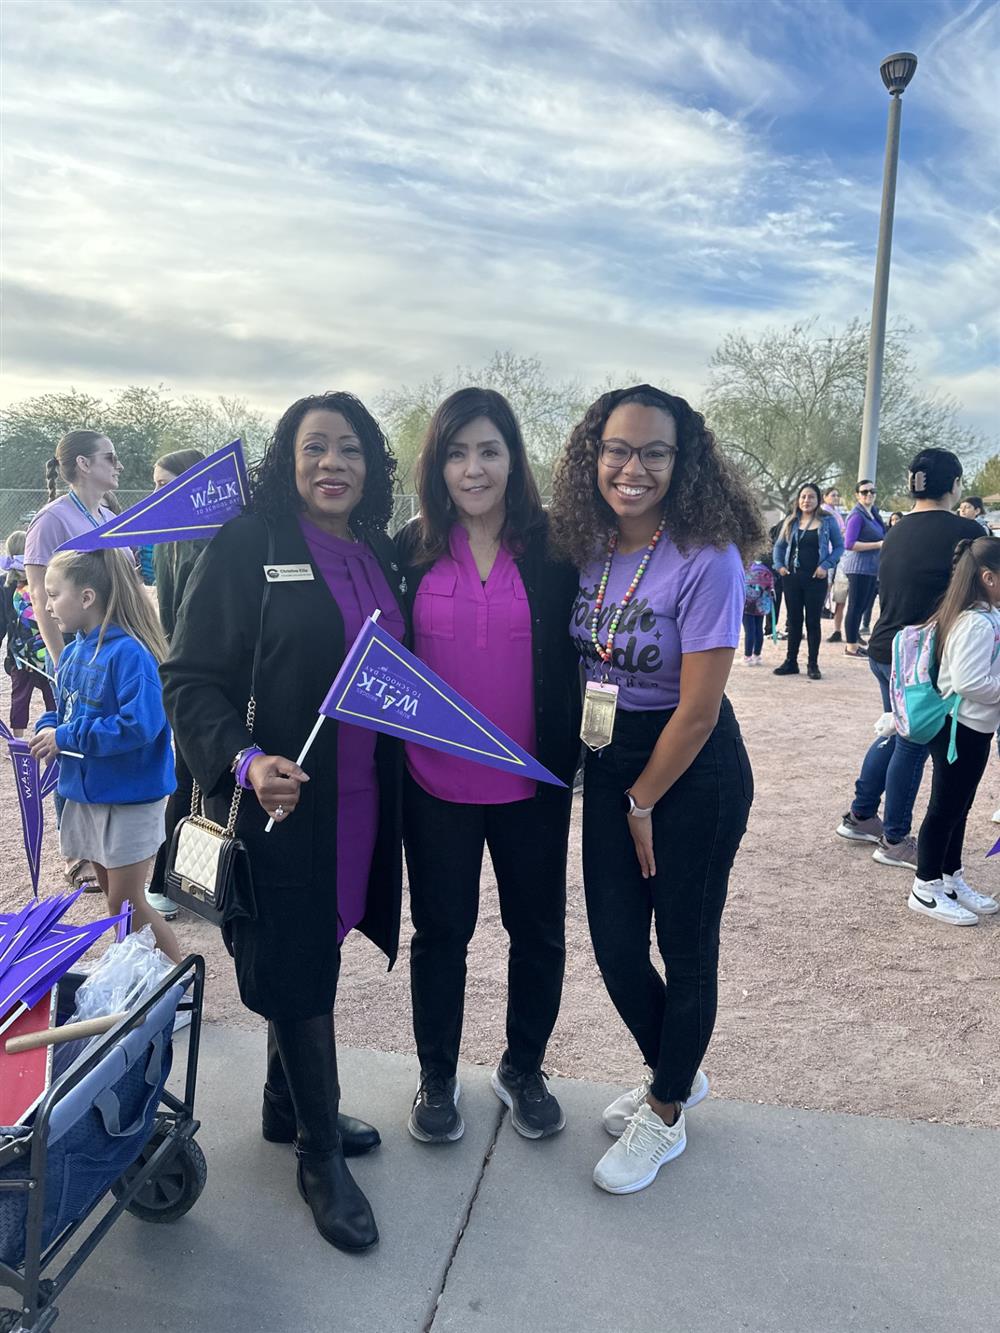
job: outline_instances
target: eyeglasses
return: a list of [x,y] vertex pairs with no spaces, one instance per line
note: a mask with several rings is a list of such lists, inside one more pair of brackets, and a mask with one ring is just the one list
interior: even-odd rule
[[109,453],[104,453],[97,456],[99,457],[108,460],[115,466],[120,466],[120,460],[114,452]]
[[638,456],[641,465],[650,472],[658,472],[666,470],[674,463],[678,452],[676,448],[659,444],[651,444],[637,449],[617,442],[602,442],[599,451],[599,458],[610,470],[621,470],[634,456]]
[[872,495],[876,494],[875,488],[862,488],[858,490],[858,494],[863,495]]

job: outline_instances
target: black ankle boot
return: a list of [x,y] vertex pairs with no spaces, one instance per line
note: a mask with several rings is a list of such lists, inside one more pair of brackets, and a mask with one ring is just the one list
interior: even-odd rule
[[345,1251],[364,1251],[375,1245],[380,1238],[369,1203],[347,1168],[338,1126],[339,1092],[332,1014],[304,1020],[275,1022],[271,1025],[292,1100],[298,1132],[296,1145],[298,1189],[311,1209],[318,1230],[328,1242]]
[[330,1244],[343,1251],[356,1252],[368,1250],[377,1244],[379,1235],[369,1202],[351,1175],[341,1147],[325,1151],[309,1151],[297,1146],[297,1181],[300,1194],[309,1205],[318,1231]]
[[[297,1130],[294,1108],[272,1026],[269,1022],[267,1042],[267,1077],[263,1092],[262,1113],[262,1137],[269,1142],[290,1144],[295,1141]],[[338,1113],[338,1128],[345,1158],[350,1158],[367,1154],[382,1143],[377,1129],[360,1119]]]

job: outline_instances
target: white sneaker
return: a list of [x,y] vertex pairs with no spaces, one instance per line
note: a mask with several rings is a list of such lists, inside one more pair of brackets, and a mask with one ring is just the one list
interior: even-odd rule
[[992,822],[1000,824],[1000,807],[998,810],[993,813],[992,818]]
[[978,924],[979,918],[976,914],[962,906],[954,893],[948,894],[942,880],[925,882],[915,878],[907,904],[910,909],[937,919],[943,923],[958,926],[970,926]]
[[753,663],[753,658],[750,654],[744,657],[744,665],[750,667]]
[[647,1103],[643,1103],[628,1121],[624,1133],[607,1151],[594,1169],[593,1180],[599,1187],[613,1194],[625,1194],[639,1191],[652,1183],[662,1165],[680,1155],[686,1147],[686,1135],[683,1109],[673,1126],[667,1126]]
[[167,921],[176,919],[178,912],[178,906],[165,895],[147,890],[145,894],[148,905],[160,914]]
[[960,867],[954,875],[944,874],[943,878],[945,890],[949,895],[953,892],[961,906],[980,915],[991,915],[1000,911],[1000,902],[971,888],[965,881],[963,868]]
[[762,660],[760,655],[755,655],[751,660],[752,666],[759,667],[763,665]]
[[[638,1086],[623,1094],[609,1105],[602,1114],[602,1123],[607,1132],[617,1138],[622,1135],[630,1118],[635,1115],[640,1106],[645,1103],[651,1087],[653,1076],[651,1072],[646,1072]],[[699,1069],[695,1077],[690,1096],[682,1105],[682,1109],[687,1110],[697,1105],[709,1095],[710,1089],[709,1081],[703,1070]]]

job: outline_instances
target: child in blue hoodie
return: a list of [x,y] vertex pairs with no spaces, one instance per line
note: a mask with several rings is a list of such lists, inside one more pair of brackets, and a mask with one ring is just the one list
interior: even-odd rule
[[175,962],[182,960],[176,938],[162,917],[148,906],[144,890],[148,866],[163,840],[166,800],[176,786],[170,736],[156,664],[165,656],[165,642],[154,612],[140,585],[130,555],[111,549],[90,552],[62,552],[53,557],[45,571],[47,606],[62,633],[77,636],[63,651],[57,665],[57,708],[39,719],[30,750],[43,765],[60,758],[59,792],[66,800],[60,827],[60,847],[65,858],[91,860],[112,911],[119,911],[126,899],[132,904],[134,928],[151,924],[158,947]]

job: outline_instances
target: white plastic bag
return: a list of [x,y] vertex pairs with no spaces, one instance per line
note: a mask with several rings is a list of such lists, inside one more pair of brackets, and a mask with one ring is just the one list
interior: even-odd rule
[[174,965],[156,946],[152,929],[149,925],[110,946],[77,991],[75,1008],[71,1021],[83,1020],[131,1010],[139,1006],[173,969]]

